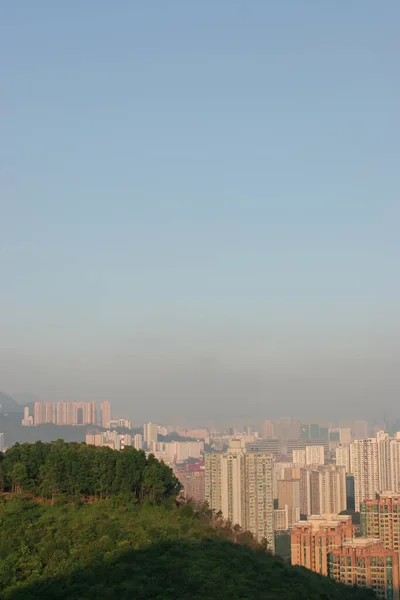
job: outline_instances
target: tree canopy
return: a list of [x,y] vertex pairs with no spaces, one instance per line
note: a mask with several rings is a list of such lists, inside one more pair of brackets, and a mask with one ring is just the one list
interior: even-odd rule
[[0,456],[0,492],[37,496],[53,500],[58,497],[105,499],[115,494],[133,494],[137,501],[141,502],[146,498],[159,501],[177,494],[181,488],[171,469],[151,455],[147,458],[143,451],[138,451],[130,446],[121,451],[116,451],[106,447],[95,447],[80,443],[67,443],[61,440],[51,443],[17,444]]

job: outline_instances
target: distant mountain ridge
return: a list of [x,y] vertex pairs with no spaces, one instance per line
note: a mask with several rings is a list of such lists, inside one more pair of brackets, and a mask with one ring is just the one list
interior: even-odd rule
[[41,401],[41,398],[32,393],[26,392],[10,392],[11,395],[14,400],[21,405],[25,406],[29,404],[32,404],[36,402]]
[[0,404],[2,407],[1,413],[14,412],[23,413],[23,406],[20,405],[15,399],[8,395],[3,393],[4,392],[0,392]]

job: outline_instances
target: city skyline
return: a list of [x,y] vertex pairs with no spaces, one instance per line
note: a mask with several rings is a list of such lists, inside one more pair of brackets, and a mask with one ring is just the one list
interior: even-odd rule
[[0,596],[91,598],[272,598],[368,598],[400,600],[400,298],[399,173],[400,151],[399,0],[353,0],[349,2],[216,0],[139,2],[25,0],[3,4],[0,22],[0,485]]

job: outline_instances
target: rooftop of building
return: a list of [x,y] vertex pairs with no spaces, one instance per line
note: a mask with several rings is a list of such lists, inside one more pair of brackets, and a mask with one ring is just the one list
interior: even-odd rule
[[400,494],[399,492],[387,491],[381,491],[379,494],[379,498],[371,499],[367,499],[362,502],[362,504],[374,504],[385,499],[389,498],[390,499],[398,499],[400,502]]
[[301,520],[295,523],[294,526],[305,526],[309,525],[313,528],[317,527],[321,525],[328,526],[336,526],[340,524],[345,522],[352,521],[351,515],[322,514],[323,515],[311,515],[307,517],[307,520]]
[[354,538],[350,540],[345,541],[342,543],[343,547],[351,547],[358,548],[384,544],[382,538],[364,537],[360,537],[358,538]]

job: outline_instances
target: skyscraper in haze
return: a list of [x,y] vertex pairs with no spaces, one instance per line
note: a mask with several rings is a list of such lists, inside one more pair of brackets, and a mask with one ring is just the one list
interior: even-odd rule
[[273,438],[274,436],[274,425],[272,421],[270,420],[265,420],[263,426],[263,437],[266,438]]
[[234,524],[238,524],[244,529],[250,531],[258,540],[267,539],[270,550],[274,552],[274,530],[272,458],[270,454],[247,452],[240,440],[231,440],[230,446],[227,453],[221,454],[206,454],[206,500],[210,508],[218,512],[221,511],[223,516]]
[[158,434],[159,426],[155,424],[151,423],[148,423],[144,425],[144,441],[147,447],[150,448],[153,442],[157,442],[158,438]]
[[378,447],[376,438],[366,438],[368,439],[356,440],[350,444],[350,468],[351,472],[354,476],[355,490],[355,508],[356,512],[360,512],[360,504],[365,500],[370,499],[374,499],[376,493],[379,489],[378,462]]
[[110,426],[111,414],[110,403],[107,401],[103,401],[100,406],[101,418],[101,426],[104,428],[108,429]]
[[350,450],[349,446],[338,446],[336,449],[336,465],[345,467],[347,473],[351,472],[350,471]]

